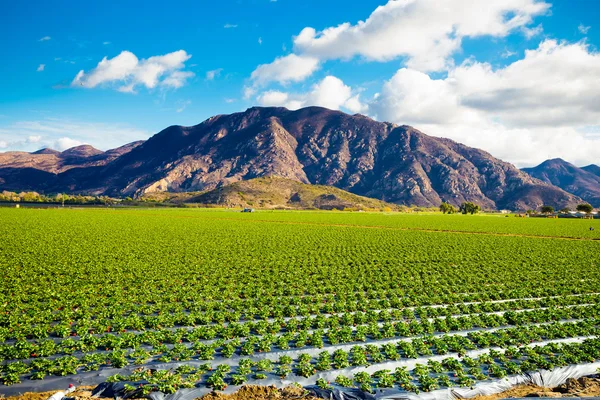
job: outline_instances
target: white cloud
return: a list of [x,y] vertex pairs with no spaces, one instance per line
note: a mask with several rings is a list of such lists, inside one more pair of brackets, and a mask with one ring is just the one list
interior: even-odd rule
[[[496,70],[489,64],[470,61],[448,71],[448,76],[443,79],[433,79],[425,73],[404,67],[384,84],[380,94],[370,105],[370,111],[382,120],[413,125],[427,133],[447,137],[490,151],[493,155],[521,165],[537,163],[551,157],[561,157],[577,163],[596,162],[600,157],[600,134],[589,133],[590,127],[600,127],[600,54],[591,51],[585,43],[568,44],[546,39],[537,49],[526,51],[524,58]],[[600,129],[592,128],[592,132],[600,132]]]
[[257,98],[258,103],[264,106],[282,106],[293,110],[308,106],[319,106],[337,110],[344,109],[354,113],[359,112],[366,112],[367,106],[360,102],[359,95],[353,95],[352,89],[346,85],[338,78],[330,75],[325,77],[322,81],[312,86],[311,91],[304,93],[290,93],[274,90],[266,91],[260,94]]
[[74,147],[84,144],[84,142],[67,137],[63,137],[56,140],[53,145],[52,148],[59,151],[63,151],[68,149]]
[[258,40],[259,45],[262,45],[263,42],[262,37],[259,37]]
[[40,37],[39,41],[42,42],[51,40],[51,37],[49,36],[45,36],[41,38]]
[[387,61],[401,57],[406,57],[406,65],[411,68],[423,71],[437,71],[445,69],[449,64],[449,57],[460,48],[462,39],[468,37],[472,38],[484,36],[503,37],[520,28],[527,36],[538,32],[542,28],[528,28],[534,17],[546,13],[550,6],[541,0],[390,0],[387,4],[377,7],[367,19],[356,24],[345,23],[318,31],[310,27],[304,28],[294,39],[295,52],[306,57],[313,57],[320,60],[337,59],[348,59],[359,56],[376,61]]
[[317,58],[301,56],[295,54],[291,54],[287,56],[276,58],[272,63],[259,65],[251,74],[251,79],[255,85],[261,86],[271,82],[278,82],[283,84],[302,81],[319,68],[319,61]]
[[585,34],[589,33],[588,32],[591,28],[591,26],[586,26],[582,24],[579,24],[578,29],[579,32],[585,35]]
[[109,41],[105,41],[104,40],[103,45],[109,45],[112,43]]
[[5,148],[12,150],[34,151],[44,147],[62,149],[83,143],[87,143],[103,150],[117,147],[129,142],[148,138],[151,133],[140,129],[123,124],[84,122],[65,119],[48,118],[39,120],[19,121],[8,125],[0,126],[0,141],[7,143]]
[[226,103],[230,104],[235,102],[236,100],[237,99],[230,98],[226,98],[224,99],[225,103]]
[[185,63],[191,56],[183,50],[139,60],[134,54],[126,50],[110,60],[106,57],[92,70],[86,73],[81,69],[72,82],[72,86],[81,86],[87,88],[92,88],[102,85],[111,85],[121,92],[135,92],[135,87],[139,85],[151,89],[158,86],[178,88],[184,85],[187,79],[194,76],[193,72],[181,71],[185,67]]
[[0,140],[0,149],[4,149],[8,147],[8,142]]
[[36,70],[37,72],[41,72],[45,70],[45,64],[39,64],[38,68]]
[[236,24],[230,24],[228,23],[224,25],[225,30],[226,29],[236,28],[239,26]]
[[222,68],[217,68],[219,69],[211,70],[206,72],[206,80],[207,80],[211,81],[220,76],[220,75],[223,70]]

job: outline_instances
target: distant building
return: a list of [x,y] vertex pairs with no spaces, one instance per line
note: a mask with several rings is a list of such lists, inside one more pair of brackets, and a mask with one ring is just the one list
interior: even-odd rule
[[256,211],[252,208],[245,208],[241,211],[244,213],[252,213]]
[[592,219],[599,218],[600,216],[598,212],[586,213],[578,211],[570,211],[569,213],[559,215],[562,217],[571,218],[581,218]]

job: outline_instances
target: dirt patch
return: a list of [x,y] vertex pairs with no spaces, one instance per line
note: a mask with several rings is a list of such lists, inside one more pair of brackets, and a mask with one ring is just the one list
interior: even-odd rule
[[[279,389],[274,386],[263,386],[247,385],[240,388],[237,392],[230,394],[226,394],[218,392],[212,392],[202,397],[202,400],[301,400],[317,400],[315,397],[307,395],[304,389],[295,387],[290,387]],[[49,392],[29,393],[5,398],[5,400],[46,400],[52,395],[59,391],[47,391]],[[89,387],[80,387],[74,392],[69,395],[69,397],[74,397],[78,400],[93,400],[91,390],[95,387],[91,386]],[[1,394],[0,398],[4,399]]]
[[593,377],[584,377],[577,379],[570,378],[563,384],[554,388],[546,388],[533,385],[521,385],[504,392],[488,396],[478,396],[474,399],[481,400],[495,400],[512,398],[535,397],[558,398],[589,397],[600,396],[600,379],[597,375]]
[[[50,391],[46,392],[29,392],[21,395],[8,397],[4,399],[8,400],[47,400],[49,397],[58,392],[59,391]],[[85,400],[92,399],[92,395],[91,391],[96,386],[82,386],[77,388],[74,392],[69,394],[68,397],[74,397],[78,400]],[[1,398],[5,398],[2,395]]]
[[225,394],[218,392],[212,392],[202,397],[202,400],[297,400],[301,399],[308,400],[316,400],[315,397],[307,395],[303,388],[290,387],[279,389],[274,386],[264,386],[248,385],[246,386],[242,386],[237,392],[230,394]]

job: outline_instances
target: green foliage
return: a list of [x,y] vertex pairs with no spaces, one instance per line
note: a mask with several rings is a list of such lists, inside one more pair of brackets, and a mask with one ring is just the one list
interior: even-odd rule
[[[221,391],[228,384],[241,385],[250,377],[261,379],[277,377],[292,381],[300,376],[315,380],[319,370],[335,376],[349,366],[371,366],[375,374],[357,374],[353,380],[340,374],[335,380],[338,385],[360,387],[367,391],[396,386],[415,393],[453,386],[471,386],[482,380],[600,359],[598,339],[573,344],[541,343],[566,338],[598,336],[600,315],[600,264],[591,255],[600,251],[595,232],[588,230],[598,222],[566,219],[475,217],[370,213],[266,212],[247,214],[205,210],[30,210],[0,209],[0,263],[3,269],[0,291],[0,380],[7,385],[26,380],[135,365],[143,368],[128,376],[114,375],[112,381],[149,381],[144,391],[159,390],[169,394],[181,388],[203,384]],[[192,360],[194,365],[153,372],[142,367],[151,362]],[[418,359],[419,364],[412,370],[399,368],[392,372],[376,366],[386,361]],[[284,354],[275,364],[272,352],[285,350],[296,345],[303,353],[293,357]],[[500,348],[475,358],[467,356],[470,351]],[[214,360],[219,367],[214,369],[198,360]],[[257,361],[237,357],[251,354]],[[332,352],[331,345],[345,345]]]
[[456,208],[452,205],[446,202],[442,202],[439,208],[442,213],[445,214],[453,214],[457,212]]
[[589,204],[585,203],[583,204],[578,204],[576,210],[587,214],[592,213],[594,207]]
[[554,213],[554,207],[549,205],[545,205],[541,207],[541,212],[544,214],[550,214]]
[[470,214],[472,215],[477,213],[481,210],[479,205],[475,204],[472,202],[463,202],[460,207],[459,209],[462,214]]

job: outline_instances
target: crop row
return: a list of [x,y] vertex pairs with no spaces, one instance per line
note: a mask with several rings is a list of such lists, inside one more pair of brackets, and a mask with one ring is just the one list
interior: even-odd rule
[[[283,370],[278,369],[278,376],[284,377],[293,371],[296,375],[308,378],[320,371],[346,368],[350,366],[364,366],[381,363],[387,360],[414,359],[424,356],[443,355],[455,352],[459,357],[465,357],[468,351],[493,347],[513,348],[541,341],[594,335],[598,335],[598,328],[595,322],[578,322],[574,323],[556,323],[544,326],[531,326],[505,329],[492,332],[472,332],[468,336],[456,335],[437,337],[426,337],[400,342],[396,344],[387,343],[382,345],[370,344],[363,346],[354,346],[349,353],[342,350],[335,350],[331,355],[328,351],[321,352],[315,359],[308,353],[299,354],[295,362],[290,356],[280,356],[279,365],[288,365],[287,374],[282,374]],[[153,354],[141,349],[127,353],[124,349],[105,353],[87,354],[81,357],[65,356],[53,359],[41,358],[26,363],[19,361],[4,364],[0,368],[4,384],[10,385],[19,381],[21,376],[29,374],[30,379],[42,379],[47,375],[75,375],[79,370],[90,371],[105,367],[122,368],[132,362],[143,366]],[[184,361],[196,358],[202,360],[212,360],[215,356],[214,352],[215,346],[200,346],[190,349],[181,345],[176,345],[171,349],[165,351],[158,361],[165,363],[171,360]],[[274,366],[271,360],[264,359],[256,363],[266,372],[272,371]],[[240,359],[237,369],[243,368],[247,361]]]
[[[58,313],[40,312],[29,318],[20,314],[11,313],[0,316],[0,341],[19,338],[34,338],[78,336],[95,332],[121,332],[127,330],[138,330],[219,324],[243,321],[252,321],[256,319],[291,318],[299,315],[304,316],[315,315],[313,327],[322,328],[325,324],[330,326],[334,323],[325,321],[339,319],[336,325],[348,326],[367,322],[409,320],[416,318],[427,318],[487,312],[499,312],[509,310],[531,309],[541,307],[556,307],[579,304],[599,303],[600,299],[598,294],[583,295],[497,302],[452,304],[442,307],[415,307],[393,308],[376,311],[373,306],[378,308],[388,304],[374,301],[370,304],[356,304],[352,307],[337,307],[336,303],[323,308],[322,303],[295,307],[290,306],[264,310],[251,309],[245,314],[233,311],[222,311],[165,313],[148,311],[141,315],[131,314],[125,316],[115,315],[112,309],[103,310],[92,316],[89,310],[78,310],[67,313],[63,312]],[[335,313],[338,309],[352,309],[340,315]],[[59,321],[51,323],[47,321]]]
[[186,329],[147,331],[137,333],[129,332],[118,334],[92,335],[86,332],[80,338],[69,338],[58,341],[46,339],[29,341],[24,339],[0,345],[0,359],[28,359],[33,353],[37,356],[50,356],[58,354],[72,354],[76,351],[84,352],[106,349],[135,348],[142,345],[154,346],[163,343],[191,343],[220,339],[247,338],[240,351],[247,354],[255,345],[260,352],[275,345],[286,351],[291,347],[299,348],[324,342],[334,345],[340,343],[398,337],[407,337],[423,334],[443,333],[480,328],[492,328],[501,326],[522,325],[571,319],[600,317],[600,305],[590,306],[584,305],[575,307],[529,310],[516,312],[508,311],[502,314],[478,314],[428,319],[413,319],[409,321],[394,321],[390,319],[378,324],[377,314],[360,313],[348,314],[334,318],[326,318],[319,316],[312,318],[252,322],[239,324],[215,325]]

